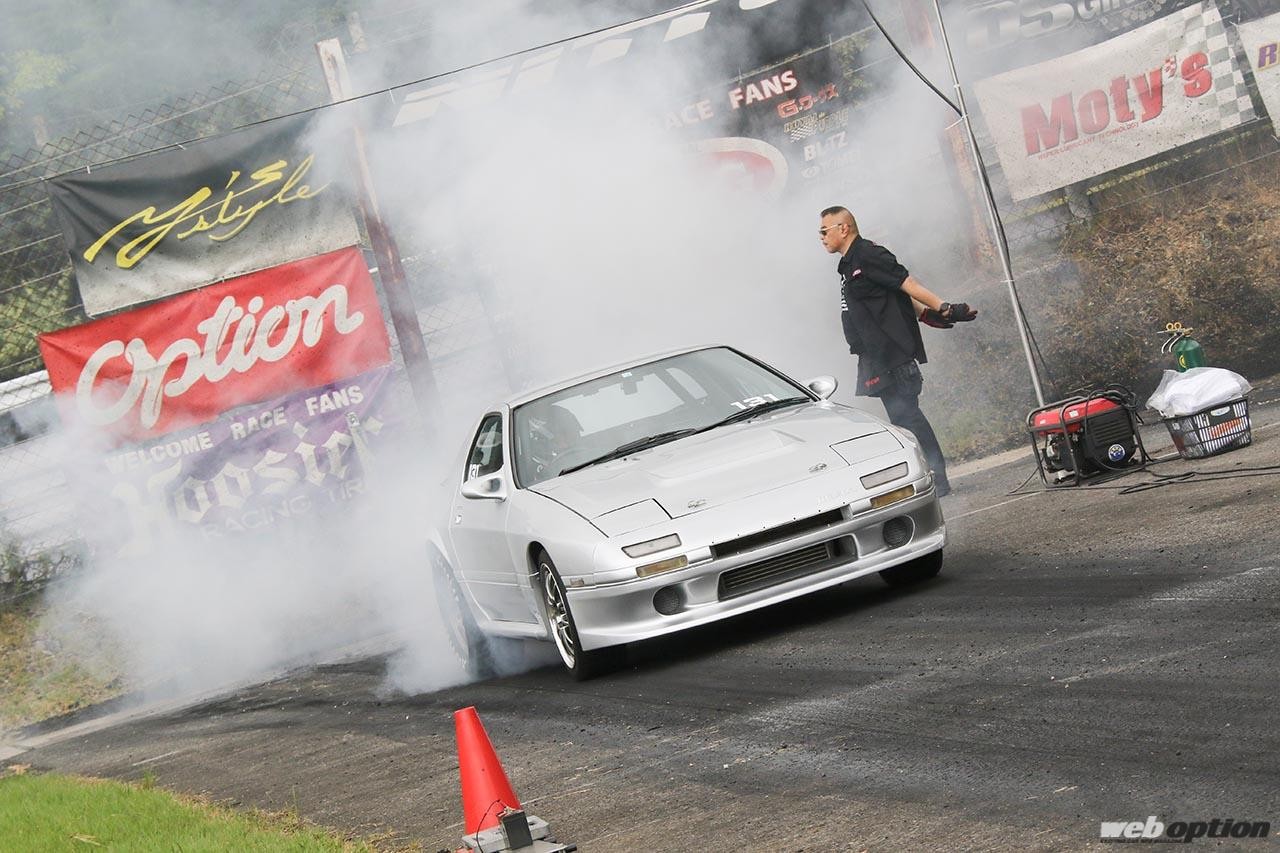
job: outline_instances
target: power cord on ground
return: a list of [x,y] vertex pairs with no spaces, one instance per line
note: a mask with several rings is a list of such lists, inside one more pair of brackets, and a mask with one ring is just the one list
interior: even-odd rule
[[[1193,470],[1172,474],[1162,474],[1149,470],[1152,466],[1182,459],[1178,454],[1149,460],[1141,466],[1100,478],[1073,488],[1064,486],[1033,489],[1024,488],[1039,472],[1032,472],[1020,485],[1005,493],[1005,496],[1017,496],[1041,493],[1066,493],[1078,489],[1087,490],[1113,490],[1121,494],[1134,494],[1168,486],[1236,479],[1243,479],[1280,474],[1280,465],[1260,466],[1218,470]],[[1156,479],[1125,486],[1107,485],[1135,473],[1146,473]]]

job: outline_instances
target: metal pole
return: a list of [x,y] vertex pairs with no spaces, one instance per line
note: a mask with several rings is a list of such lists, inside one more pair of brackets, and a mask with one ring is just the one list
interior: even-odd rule
[[[998,223],[995,200],[990,189],[989,181],[983,179],[983,196],[986,202],[988,216],[991,228],[998,242],[1000,257],[1007,287],[1038,405],[1045,406],[1045,400],[1027,332],[1027,323],[1016,294],[1007,240]],[[975,166],[980,176],[985,176],[985,169],[980,156],[977,140],[973,131],[950,45],[939,0],[933,0],[943,46],[949,66]]]
[[[380,215],[361,128],[353,123],[354,154],[359,186],[359,204],[371,247],[377,260],[379,277],[382,283],[411,389],[424,429],[430,431],[439,414],[439,398],[424,339],[395,242]],[[336,102],[350,97],[350,85],[340,42],[336,38],[317,42],[316,47],[332,100]]]

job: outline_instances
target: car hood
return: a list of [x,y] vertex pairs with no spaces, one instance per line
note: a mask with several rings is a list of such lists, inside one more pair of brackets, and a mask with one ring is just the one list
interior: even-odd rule
[[720,505],[848,465],[831,445],[883,431],[885,424],[859,411],[818,403],[790,409],[757,420],[718,428],[537,484],[532,490],[558,501],[588,519],[596,519],[615,510],[652,499],[672,518]]

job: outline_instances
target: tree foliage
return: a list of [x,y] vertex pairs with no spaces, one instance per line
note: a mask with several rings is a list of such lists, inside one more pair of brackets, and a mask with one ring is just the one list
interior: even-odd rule
[[70,67],[67,57],[31,49],[24,49],[0,55],[0,120],[22,107],[25,99],[32,94],[47,91],[58,85]]

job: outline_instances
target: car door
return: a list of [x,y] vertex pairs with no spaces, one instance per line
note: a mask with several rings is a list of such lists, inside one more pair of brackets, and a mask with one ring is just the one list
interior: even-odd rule
[[485,416],[478,427],[467,455],[459,486],[455,491],[449,517],[450,538],[458,561],[457,573],[485,615],[494,620],[532,622],[535,618],[517,580],[518,567],[513,563],[506,528],[514,488],[504,440],[504,416],[495,411]]

